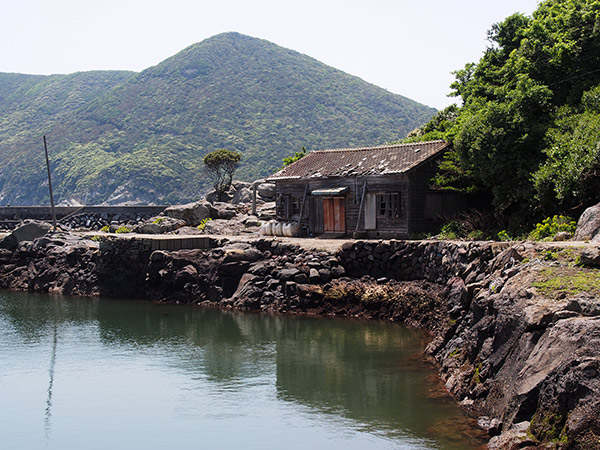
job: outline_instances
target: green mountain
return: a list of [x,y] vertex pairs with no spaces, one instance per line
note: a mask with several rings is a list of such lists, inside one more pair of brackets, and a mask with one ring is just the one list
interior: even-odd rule
[[47,204],[47,185],[41,135],[46,134],[48,139],[56,201],[64,203],[172,203],[194,200],[210,188],[201,163],[205,154],[219,148],[241,151],[244,157],[235,178],[250,180],[268,175],[281,165],[281,159],[304,146],[308,149],[373,145],[397,140],[432,117],[435,110],[380,88],[293,51],[262,40],[234,33],[225,33],[191,46],[172,57],[139,73],[108,71],[46,76],[0,74],[0,204]]

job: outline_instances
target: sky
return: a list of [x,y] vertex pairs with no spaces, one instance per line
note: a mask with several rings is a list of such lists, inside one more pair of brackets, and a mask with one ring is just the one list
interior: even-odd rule
[[2,0],[0,7],[0,72],[39,74],[69,73],[92,70],[128,70],[139,71],[156,64],[189,46],[219,33],[233,31],[267,40],[284,47],[295,50],[393,92],[440,110],[457,100],[447,96],[454,78],[451,72],[463,68],[466,63],[478,61],[488,44],[486,34],[493,24],[516,12],[529,15],[537,8],[538,0],[423,0],[419,1],[391,0],[195,0]]

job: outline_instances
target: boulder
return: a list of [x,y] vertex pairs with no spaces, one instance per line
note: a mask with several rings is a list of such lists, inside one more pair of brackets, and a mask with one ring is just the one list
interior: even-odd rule
[[574,240],[580,241],[583,240],[591,240],[595,242],[600,242],[600,203],[586,209],[579,219],[574,237]]
[[25,220],[22,225],[16,228],[12,233],[5,237],[0,242],[0,248],[6,248],[4,249],[14,250],[20,242],[31,241],[46,235],[52,228],[50,224],[45,222],[33,220]]
[[239,190],[236,191],[233,196],[231,202],[234,204],[247,203],[251,203],[252,201],[252,192],[249,188],[245,187],[244,187]]
[[246,229],[245,225],[240,222],[236,220],[218,219],[207,221],[203,229],[203,234],[220,235],[229,235],[234,236],[243,233]]
[[213,190],[206,194],[206,201],[210,203],[221,202],[231,202],[233,198],[234,194],[229,191],[225,192],[222,192],[222,193],[218,195],[216,191]]
[[171,217],[160,216],[152,218],[145,222],[136,226],[133,230],[135,233],[148,234],[161,234],[170,232],[178,229],[186,225],[185,221],[180,219],[176,219]]
[[201,201],[197,202],[181,205],[176,205],[166,208],[163,214],[168,217],[176,219],[183,220],[188,225],[198,225],[203,220],[211,217],[212,208],[209,202],[205,201]]
[[276,189],[275,184],[271,183],[265,183],[258,184],[257,189],[257,193],[263,200],[267,201],[271,201],[275,200],[276,193]]
[[228,220],[234,217],[237,213],[235,207],[228,203],[220,202],[216,202],[212,204],[212,210],[214,211],[211,215],[212,218],[217,219],[223,219]]

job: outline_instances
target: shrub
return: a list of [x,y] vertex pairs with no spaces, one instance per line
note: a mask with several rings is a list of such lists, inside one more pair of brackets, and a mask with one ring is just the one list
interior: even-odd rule
[[441,227],[440,234],[439,232],[439,237],[443,239],[453,240],[458,239],[464,236],[464,230],[462,226],[459,222],[455,221],[450,221]]
[[469,240],[479,241],[487,239],[485,233],[481,230],[472,230],[474,231],[469,232],[467,236]]
[[163,223],[166,219],[163,217],[156,217],[153,221],[152,223],[155,224],[159,224]]
[[508,233],[506,230],[502,230],[496,234],[499,241],[505,242],[514,240]]
[[576,229],[576,222],[569,217],[560,215],[555,215],[555,216],[546,218],[540,223],[536,224],[535,228],[529,235],[529,239],[534,240],[541,240],[554,237],[558,232],[565,232],[574,233]]
[[204,229],[207,223],[213,219],[211,218],[204,218],[197,227],[198,230],[202,232]]
[[125,226],[121,226],[114,232],[119,234],[124,233],[130,233],[132,230],[129,228]]
[[106,225],[107,226],[103,226],[99,231],[105,233],[109,233],[110,231],[110,226]]

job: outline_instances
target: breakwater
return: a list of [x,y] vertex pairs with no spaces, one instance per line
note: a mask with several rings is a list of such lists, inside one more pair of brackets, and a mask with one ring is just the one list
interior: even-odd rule
[[581,248],[483,242],[403,241],[348,241],[335,251],[308,249],[280,239],[213,239],[203,248],[159,251],[143,239],[107,237],[91,240],[63,234],[20,243],[14,251],[0,250],[0,288],[82,295],[134,296],[155,300],[259,311],[332,315],[387,320],[419,326],[431,331],[433,338],[426,352],[440,364],[440,374],[447,387],[464,408],[468,409],[491,434],[491,448],[522,448],[553,442],[564,448],[599,448],[600,423],[596,413],[600,408],[600,309],[593,283],[568,292],[552,289],[551,277],[566,279],[572,274],[596,280],[598,270],[573,267]]
[[[62,224],[70,228],[85,227],[89,229],[96,229],[113,224],[122,225],[134,225],[150,217],[160,214],[167,206],[101,206],[90,205],[86,206],[55,206],[56,219]],[[10,230],[26,219],[52,221],[52,211],[51,207],[37,206],[5,206],[0,208],[0,230]]]

